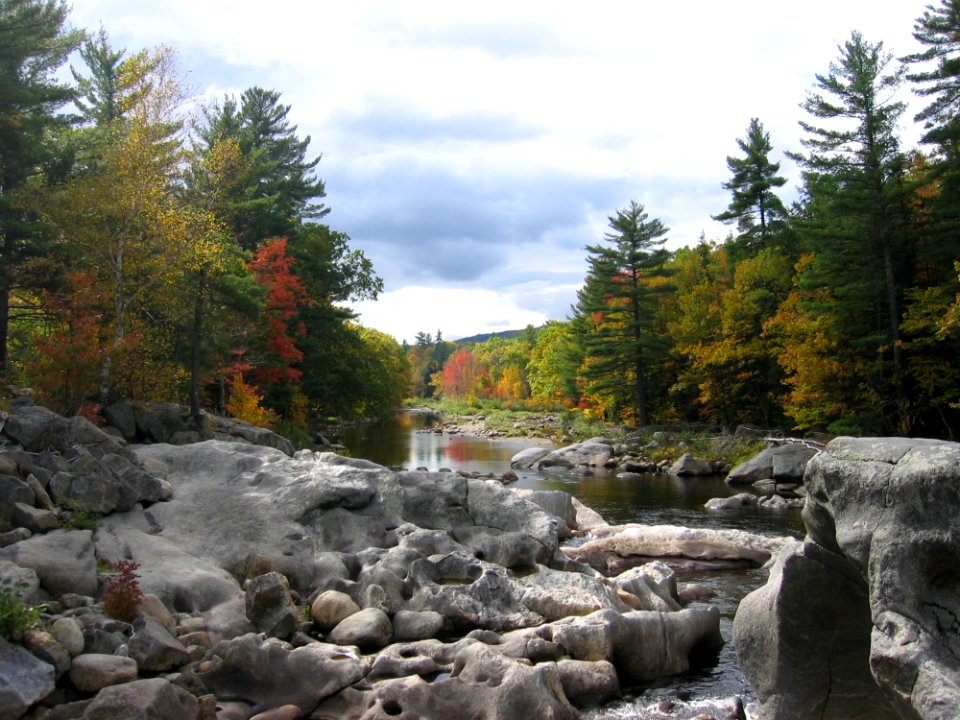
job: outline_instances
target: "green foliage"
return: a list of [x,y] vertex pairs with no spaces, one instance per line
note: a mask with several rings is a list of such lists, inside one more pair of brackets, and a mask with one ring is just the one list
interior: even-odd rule
[[605,238],[608,244],[587,246],[589,270],[584,286],[578,293],[578,301],[575,311],[587,330],[584,335],[585,361],[580,370],[580,375],[600,412],[611,417],[628,416],[641,426],[649,423],[649,400],[656,371],[666,351],[666,340],[657,326],[657,307],[667,293],[665,265],[671,254],[663,248],[668,230],[658,219],[650,219],[642,205],[632,201],[630,206],[609,218],[610,231]]
[[143,598],[143,594],[140,588],[138,571],[140,564],[133,561],[122,559],[108,565],[114,573],[108,576],[102,599],[104,611],[112,618],[126,622],[132,622],[138,615],[138,605]]
[[737,144],[744,154],[744,158],[728,157],[727,164],[732,174],[731,180],[723,184],[724,189],[730,190],[733,197],[727,210],[712,217],[723,222],[737,222],[741,237],[738,245],[744,245],[749,254],[769,246],[773,235],[783,229],[788,213],[774,190],[786,184],[786,179],[778,175],[780,164],[769,161],[769,153],[773,150],[768,136],[758,118],[752,118],[748,127],[746,139],[738,139]]
[[77,501],[69,501],[59,508],[59,521],[61,527],[66,528],[96,531],[99,521],[102,517],[102,514],[85,508]]
[[30,606],[25,603],[23,597],[26,587],[24,583],[16,583],[10,578],[0,579],[0,636],[11,642],[18,642],[26,631],[33,629],[37,626],[44,609],[42,605]]

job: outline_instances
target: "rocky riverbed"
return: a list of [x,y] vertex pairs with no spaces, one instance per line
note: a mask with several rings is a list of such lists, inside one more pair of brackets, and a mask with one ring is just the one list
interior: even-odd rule
[[[770,586],[738,625],[738,649],[770,717],[789,717],[790,694],[810,689],[803,666],[789,663],[806,652],[788,620],[759,618],[757,609],[778,607],[798,543],[733,532],[631,524],[611,527],[564,492],[514,492],[499,482],[450,473],[398,471],[331,453],[293,452],[275,436],[218,424],[210,440],[180,434],[172,408],[162,424],[138,408],[114,409],[126,426],[106,433],[81,418],[62,418],[22,400],[5,421],[0,466],[0,608],[18,610],[7,640],[0,639],[0,719],[128,718],[227,719],[600,717],[635,688],[689,668],[692,657],[721,643],[718,612],[695,587],[678,587],[674,567],[724,567],[780,560]],[[877,665],[869,664],[880,697],[900,717],[944,718],[955,697],[956,648],[947,619],[958,616],[949,558],[956,558],[957,446],[908,445],[866,448],[837,441],[822,455],[881,469],[901,458],[934,458],[932,491],[897,495],[909,510],[898,513],[915,524],[927,516],[931,500],[942,503],[932,534],[916,546],[921,584],[931,620],[914,619],[889,601],[893,581],[884,574],[880,621],[861,613],[850,631],[856,637],[880,636]],[[808,498],[808,543],[851,557],[852,567],[836,564],[856,588],[874,586],[856,516],[848,513],[872,492],[845,492],[843,464],[824,467]],[[599,441],[554,454],[566,462],[589,464],[608,452]],[[738,699],[697,710],[699,717],[744,717]],[[120,619],[108,599],[120,586],[134,602],[132,615]],[[907,471],[881,476],[887,498],[895,480],[905,487],[917,482]],[[807,585],[792,607],[818,607],[816,589]],[[40,602],[44,610],[39,625],[30,628],[22,611]],[[691,717],[681,702],[658,709],[666,717]],[[806,622],[829,633],[830,619],[820,616]],[[884,512],[869,510],[869,521],[882,528]],[[131,595],[131,567],[143,597]],[[816,662],[832,664],[830,647]]]
[[[22,401],[5,421],[2,463],[0,578],[9,578],[19,589],[5,601],[44,604],[43,622],[0,643],[0,715],[4,718],[217,718],[532,717],[574,718],[620,698],[632,687],[688,669],[692,653],[721,643],[718,610],[677,587],[674,571],[662,561],[605,574],[565,552],[561,539],[574,533],[599,532],[606,523],[563,492],[513,492],[498,482],[449,473],[401,472],[331,453],[284,452],[273,437],[254,445],[240,432],[201,442],[126,445],[122,436],[105,433],[81,418],[64,418]],[[120,560],[135,564],[141,598],[131,618],[110,617],[103,593],[115,583]],[[145,437],[135,413],[127,432],[136,441]],[[77,521],[93,519],[96,527],[80,530]]]

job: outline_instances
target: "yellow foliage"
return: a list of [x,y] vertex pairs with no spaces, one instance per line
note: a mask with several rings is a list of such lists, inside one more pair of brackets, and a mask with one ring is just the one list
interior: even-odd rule
[[260,405],[262,398],[252,387],[244,382],[242,372],[234,376],[231,386],[230,396],[226,406],[227,411],[231,416],[259,427],[273,427],[278,419],[274,412]]

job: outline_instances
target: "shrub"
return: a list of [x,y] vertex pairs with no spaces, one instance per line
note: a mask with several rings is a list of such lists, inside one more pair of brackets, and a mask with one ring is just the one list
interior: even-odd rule
[[0,636],[11,642],[16,642],[20,640],[25,632],[36,626],[44,609],[44,605],[30,606],[23,601],[23,593],[26,588],[24,582],[16,583],[10,578],[0,580]]
[[139,563],[128,560],[120,560],[107,566],[114,572],[108,578],[102,601],[105,612],[112,618],[126,622],[132,622],[137,616],[137,606],[144,596],[139,586],[139,576],[136,571],[140,567]]

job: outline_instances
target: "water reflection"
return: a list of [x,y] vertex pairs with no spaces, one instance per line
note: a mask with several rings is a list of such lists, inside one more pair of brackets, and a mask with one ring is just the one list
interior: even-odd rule
[[432,413],[400,413],[390,419],[349,429],[342,433],[341,439],[353,456],[365,458],[386,466],[410,469],[424,467],[432,471],[443,469],[499,474],[509,469],[510,460],[519,451],[530,446],[530,442],[521,440],[489,439],[432,432],[439,426],[440,417]]
[[[542,474],[534,471],[518,471],[519,481],[513,487],[560,490],[568,492],[602,515],[611,524],[631,522],[744,529],[767,534],[790,534],[801,537],[804,532],[798,511],[781,512],[752,508],[723,511],[707,511],[703,506],[709,498],[729,496],[744,489],[727,486],[722,476],[683,478],[667,474],[645,474],[622,478],[601,469],[593,469],[589,476],[571,472]],[[343,434],[342,441],[354,456],[365,458],[386,466],[413,469],[423,467],[434,472],[443,468],[473,472],[499,474],[508,470],[510,461],[517,452],[531,446],[532,442],[524,440],[489,439],[431,432],[440,422],[439,416],[432,413],[402,413],[379,423],[355,427]]]

